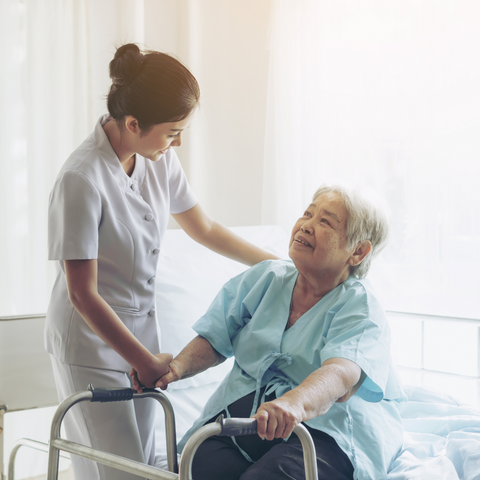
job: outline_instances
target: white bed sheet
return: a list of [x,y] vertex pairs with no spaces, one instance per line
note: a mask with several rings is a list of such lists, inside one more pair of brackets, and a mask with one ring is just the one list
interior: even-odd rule
[[405,430],[403,450],[392,466],[388,476],[389,480],[409,480],[413,479],[432,480],[480,480],[480,413],[468,407],[461,404],[449,396],[419,387],[410,387],[405,387],[409,400],[402,412]]
[[[405,387],[409,400],[402,412],[405,430],[403,448],[388,474],[388,480],[480,480],[480,413],[443,394],[419,387]],[[177,430],[177,439],[179,440],[198,416],[202,407],[220,383],[212,383],[207,385],[166,392],[175,410]],[[159,406],[158,419],[156,428],[157,438],[157,465],[166,468],[166,449],[163,414]]]

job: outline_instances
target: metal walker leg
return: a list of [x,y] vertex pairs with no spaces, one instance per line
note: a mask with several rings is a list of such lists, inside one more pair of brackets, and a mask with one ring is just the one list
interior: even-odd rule
[[[130,473],[146,476],[153,479],[176,479],[177,475],[171,472],[178,471],[175,425],[174,413],[169,399],[160,391],[153,389],[146,389],[141,393],[135,393],[131,388],[94,388],[90,385],[89,390],[73,394],[64,400],[57,409],[53,418],[49,446],[49,454],[47,480],[58,480],[59,451],[66,451]],[[106,403],[104,402],[127,401],[135,398],[155,398],[164,408],[167,442],[167,460],[169,472],[112,454],[96,450],[61,438],[60,431],[62,421],[69,409],[78,403],[85,401]],[[161,472],[162,476],[157,475]],[[147,476],[152,474],[156,476]]]
[[[58,480],[59,451],[65,451],[117,469],[153,480],[191,480],[191,470],[193,458],[198,448],[203,441],[212,436],[232,436],[256,434],[257,429],[256,419],[242,419],[236,418],[224,419],[222,414],[215,422],[204,426],[195,432],[185,445],[180,464],[180,471],[178,475],[175,423],[173,409],[169,400],[163,393],[153,389],[147,389],[141,394],[136,393],[131,389],[95,389],[90,385],[90,390],[76,393],[67,398],[57,409],[52,423],[49,453],[47,480]],[[60,435],[61,422],[69,409],[74,405],[83,401],[105,402],[129,400],[135,398],[149,398],[156,398],[164,408],[167,440],[167,458],[169,471],[161,470],[155,467],[151,466],[62,439]],[[318,480],[317,469],[315,447],[308,431],[303,425],[299,425],[293,430],[301,442],[304,454],[306,480]]]
[[[235,436],[257,434],[257,423],[256,419],[230,418],[225,419],[223,415],[220,415],[215,422],[205,425],[193,434],[186,444],[182,454],[180,465],[180,480],[191,480],[191,469],[194,455],[201,443],[211,436]],[[317,480],[318,476],[315,447],[312,437],[306,428],[301,423],[295,427],[293,431],[299,438],[301,442],[303,450],[305,468],[306,480]]]

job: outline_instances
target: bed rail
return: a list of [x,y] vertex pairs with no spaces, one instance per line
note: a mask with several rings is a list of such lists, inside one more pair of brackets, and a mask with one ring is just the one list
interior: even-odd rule
[[[247,435],[257,433],[256,419],[225,419],[222,414],[217,418],[216,422],[205,425],[192,435],[185,447],[180,464],[180,471],[178,471],[174,413],[170,402],[164,394],[154,389],[146,389],[140,394],[131,389],[95,389],[90,385],[88,391],[78,392],[70,396],[61,403],[56,412],[52,423],[49,453],[47,480],[58,480],[58,474],[59,452],[63,451],[83,457],[125,472],[143,476],[151,480],[191,480],[191,470],[193,458],[200,444],[209,437],[217,435],[229,436],[234,435]],[[127,401],[134,398],[149,398],[157,399],[164,409],[166,426],[168,471],[163,470],[112,454],[94,449],[90,447],[62,439],[60,433],[61,424],[66,413],[73,405],[85,401],[105,402],[118,401]],[[302,425],[298,425],[293,431],[299,438],[303,447],[306,475],[306,480],[317,480],[317,469],[315,448],[311,437],[307,429]]]

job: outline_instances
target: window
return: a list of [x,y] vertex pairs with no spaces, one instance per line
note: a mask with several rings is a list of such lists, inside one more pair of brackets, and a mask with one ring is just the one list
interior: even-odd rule
[[[269,99],[267,125],[263,219],[264,223],[279,223],[288,231],[321,182],[338,182],[373,188],[386,198],[392,210],[392,238],[386,250],[374,264],[370,277],[387,310],[427,315],[478,319],[480,310],[480,248],[480,190],[477,185],[480,175],[478,132],[480,128],[480,71],[478,59],[480,4],[472,1],[459,2],[424,0],[407,0],[400,2],[371,1],[368,7],[354,0],[332,1],[306,0],[302,2],[279,0],[273,8]],[[401,354],[400,363],[408,366],[477,377],[478,373],[478,325],[422,321],[406,318],[392,320],[395,341],[410,348]]]

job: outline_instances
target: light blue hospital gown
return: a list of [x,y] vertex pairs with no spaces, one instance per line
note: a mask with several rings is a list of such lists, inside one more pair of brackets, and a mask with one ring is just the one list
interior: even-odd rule
[[367,377],[358,391],[347,402],[334,404],[326,414],[314,418],[304,423],[332,436],[349,458],[355,469],[354,478],[360,480],[385,479],[390,464],[395,458],[402,446],[403,428],[398,409],[407,400],[392,364],[390,354],[390,330],[384,313],[368,280],[351,277],[327,294],[289,329],[284,330],[288,319],[291,299],[298,272],[291,261],[265,261],[253,267],[225,284],[205,314],[193,327],[197,333],[208,340],[215,349],[225,357],[235,356],[234,367],[208,401],[201,415],[181,441],[180,449],[194,431],[233,402],[266,385],[266,393],[276,392],[277,398],[298,385],[329,358],[338,357],[349,359],[359,365]]

